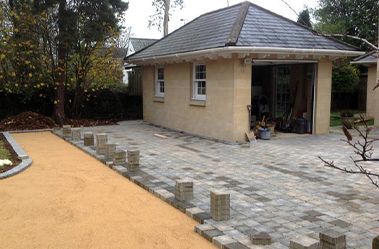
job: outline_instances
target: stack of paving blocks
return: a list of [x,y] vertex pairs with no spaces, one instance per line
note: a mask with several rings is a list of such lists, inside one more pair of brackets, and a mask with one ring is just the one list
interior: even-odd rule
[[126,151],[124,150],[116,149],[116,150],[113,156],[113,164],[115,165],[119,165],[124,166],[126,162]]
[[102,133],[98,133],[100,134],[96,134],[96,153],[100,155],[105,155],[106,153],[106,149],[107,149],[106,145],[108,140],[107,135],[108,134]]
[[106,146],[106,155],[105,153],[106,160],[110,160],[109,161],[113,160],[114,155],[116,151],[116,147],[117,145],[113,143],[107,143]]
[[175,190],[175,198],[181,201],[189,201],[193,199],[193,182],[189,180],[185,179],[181,179],[176,181]]
[[379,249],[379,236],[375,237],[372,241],[372,249]]
[[139,162],[140,152],[137,150],[127,150],[127,156],[128,160],[127,167],[128,171],[137,171],[139,168]]
[[379,236],[377,236],[377,237],[373,239],[372,245],[372,249],[379,249]]
[[75,141],[80,141],[81,137],[81,128],[73,128],[71,129],[72,135],[72,140]]
[[94,146],[94,136],[93,132],[85,132],[84,135],[84,146]]
[[322,231],[319,235],[320,241],[320,249],[346,249],[346,236],[336,231],[332,230],[328,230],[323,232]]
[[221,221],[228,220],[230,217],[230,194],[222,191],[214,190],[211,193],[210,199],[211,205],[210,204],[211,217],[216,221]]
[[69,125],[63,125],[63,137],[66,138],[71,138],[72,134],[71,130],[71,126]]

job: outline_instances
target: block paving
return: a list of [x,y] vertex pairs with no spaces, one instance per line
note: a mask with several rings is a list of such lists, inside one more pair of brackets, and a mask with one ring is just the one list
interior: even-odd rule
[[[333,233],[346,235],[347,248],[371,248],[374,238],[379,235],[379,191],[362,175],[347,175],[335,170],[325,168],[318,157],[322,155],[325,159],[333,160],[335,164],[352,167],[349,156],[354,156],[352,150],[342,141],[343,137],[340,133],[321,136],[297,136],[254,143],[250,147],[237,144],[227,144],[153,126],[141,121],[126,121],[114,126],[84,128],[83,131],[108,134],[108,142],[118,144],[116,153],[126,150],[140,150],[140,167],[138,171],[130,172],[123,166],[114,164],[113,168],[137,184],[153,193],[201,223],[194,230],[221,248],[288,248],[291,240],[311,241],[319,240],[320,232],[329,231]],[[216,189],[230,193],[230,219],[223,221],[214,221],[210,215],[210,191]],[[180,201],[175,198],[175,182],[181,178],[191,179],[193,183],[194,198],[190,201]],[[252,233],[267,233],[271,239],[271,244],[264,246],[253,245],[248,236]],[[96,152],[94,147],[84,147],[82,142],[73,141],[76,145],[91,154]],[[379,157],[379,144],[375,144],[376,152],[374,156]],[[367,163],[368,167],[375,168],[373,163]],[[377,129],[374,135],[379,135]],[[105,156],[97,156],[101,159]]]

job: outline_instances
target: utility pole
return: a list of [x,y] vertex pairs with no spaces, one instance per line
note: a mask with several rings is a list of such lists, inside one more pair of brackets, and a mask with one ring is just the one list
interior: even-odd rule
[[227,0],[227,7],[229,7],[229,0]]

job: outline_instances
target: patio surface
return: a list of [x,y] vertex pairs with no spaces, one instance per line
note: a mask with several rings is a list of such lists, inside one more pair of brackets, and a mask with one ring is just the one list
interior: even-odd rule
[[33,159],[33,165],[25,171],[15,176],[0,181],[0,235],[0,248],[29,248],[125,248],[215,248],[209,242],[194,232],[193,228],[197,223],[179,211],[119,175],[88,155],[49,132],[43,133],[14,134],[15,138]]
[[[209,211],[210,189],[225,189],[231,193],[231,220],[222,222],[216,222],[210,219],[205,221],[235,240],[252,247],[247,236],[250,230],[267,231],[273,239],[274,244],[263,248],[288,248],[289,242],[294,237],[305,235],[318,239],[318,232],[331,228],[347,235],[348,248],[370,248],[373,238],[379,234],[379,191],[365,177],[357,175],[346,175],[338,171],[324,168],[317,156],[321,155],[326,159],[334,160],[339,165],[351,165],[349,158],[352,153],[351,149],[339,140],[343,138],[341,134],[333,134],[322,136],[305,136],[267,141],[260,141],[248,148],[243,148],[239,145],[229,145],[151,126],[141,121],[126,121],[117,126],[86,128],[85,131],[106,132],[111,142],[119,143],[119,147],[125,149],[138,148],[141,152],[141,177],[156,191],[174,191],[175,180],[181,178],[193,178],[195,199],[190,203],[203,210],[205,217]],[[376,143],[376,156],[378,156],[379,149]]]

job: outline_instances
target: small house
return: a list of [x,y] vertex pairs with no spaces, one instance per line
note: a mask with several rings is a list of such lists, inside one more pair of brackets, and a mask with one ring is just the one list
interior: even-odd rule
[[250,131],[252,123],[263,118],[268,118],[277,124],[299,119],[306,121],[306,132],[314,134],[324,134],[329,132],[331,98],[332,60],[344,57],[354,57],[364,54],[356,48],[350,45],[322,35],[304,26],[249,2],[245,2],[218,10],[202,15],[158,41],[126,58],[127,62],[140,66],[142,70],[143,98],[143,115],[146,122],[205,137],[228,141],[245,141],[245,134]]

